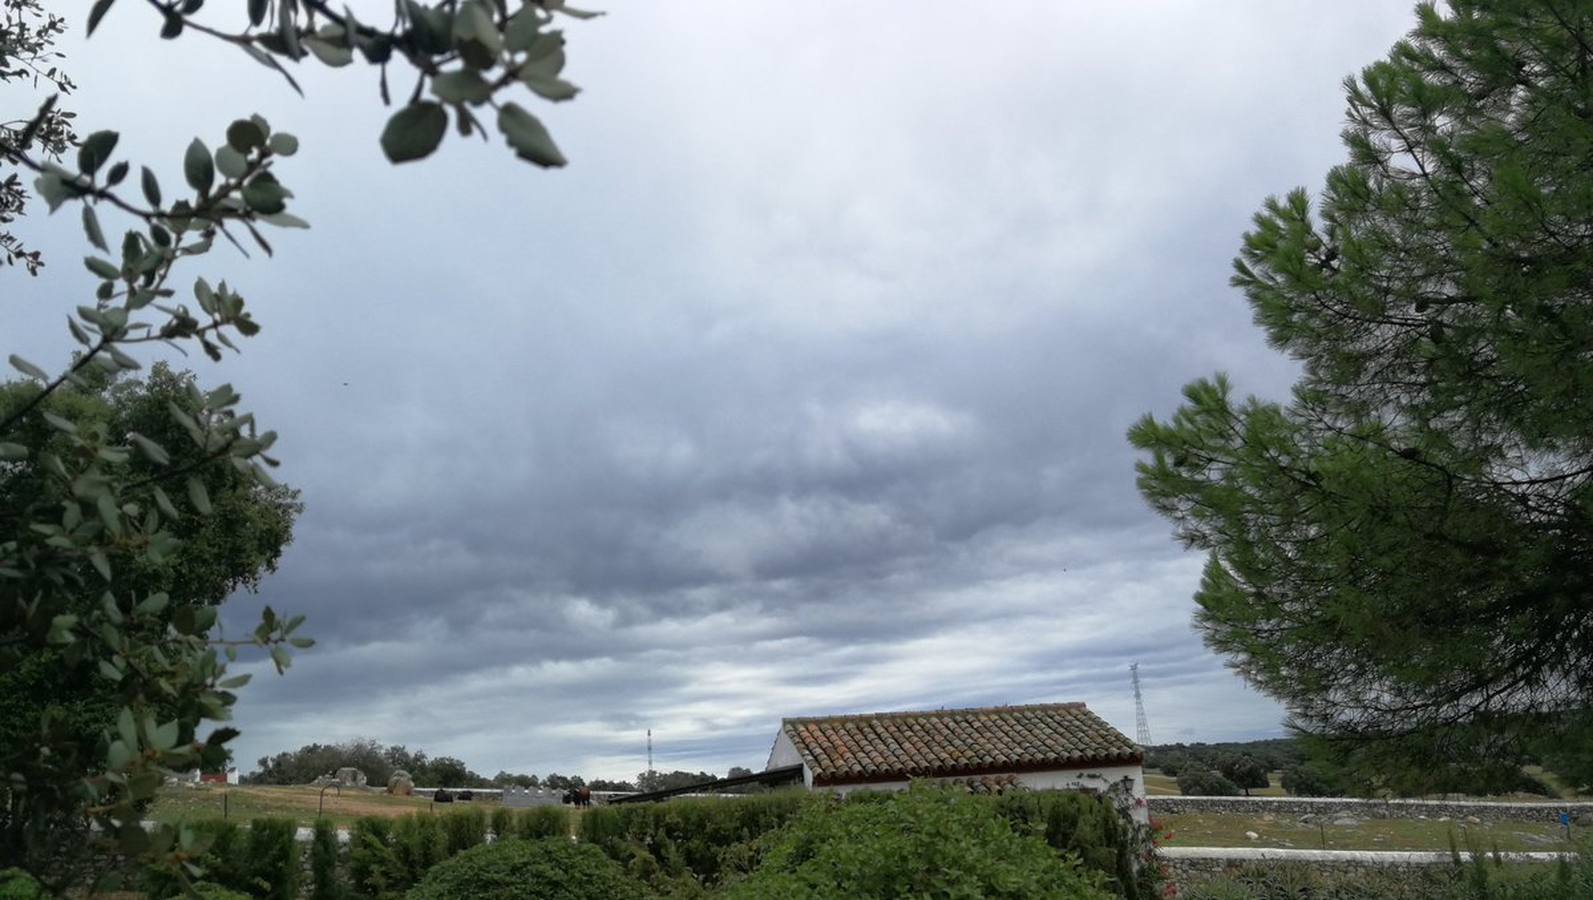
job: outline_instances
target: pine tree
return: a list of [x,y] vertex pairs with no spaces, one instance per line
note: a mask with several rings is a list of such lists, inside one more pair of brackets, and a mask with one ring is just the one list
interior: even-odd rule
[[1316,210],[1303,189],[1266,202],[1243,242],[1234,277],[1272,345],[1300,362],[1303,372],[1288,403],[1237,400],[1223,375],[1189,384],[1183,406],[1167,421],[1147,416],[1132,429],[1141,492],[1187,545],[1210,552],[1198,593],[1197,623],[1208,643],[1252,683],[1286,704],[1300,729],[1349,739],[1367,752],[1360,762],[1420,773],[1434,764],[1512,766],[1532,741],[1588,715],[1593,687],[1593,65],[1593,3],[1588,0],[1452,0],[1444,10],[1421,4],[1416,29],[1383,59],[1347,81],[1349,160],[1331,171]]

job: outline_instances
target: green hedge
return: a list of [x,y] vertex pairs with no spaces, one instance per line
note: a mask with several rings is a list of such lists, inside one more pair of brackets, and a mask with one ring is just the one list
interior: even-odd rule
[[[265,900],[297,900],[301,870],[300,848],[296,840],[297,821],[285,818],[257,818],[251,821],[246,840],[247,870],[254,888],[248,892]],[[224,887],[241,888],[241,886],[217,881]]]
[[23,870],[15,868],[0,870],[0,900],[45,900],[49,894],[33,877]]
[[[488,817],[483,809],[465,808],[441,814],[419,813],[399,818],[365,817],[356,821],[351,829],[348,866],[348,893],[364,900],[378,900],[399,897],[422,881],[433,868],[452,857],[483,844],[487,836]],[[558,808],[556,824],[547,816],[538,816],[531,823],[510,815],[506,825],[504,814],[514,811],[499,809],[493,815],[493,825],[514,831],[522,829],[566,835],[568,826],[565,812]]]
[[998,812],[1020,833],[1039,837],[1057,851],[1074,855],[1086,869],[1104,874],[1115,892],[1121,897],[1150,899],[1160,895],[1155,866],[1149,864],[1149,833],[1133,828],[1110,800],[1094,795],[1069,792],[1043,791],[1002,795],[992,800]]
[[349,879],[351,892],[359,898],[377,898],[385,896],[390,890],[388,879],[395,866],[394,855],[388,842],[394,824],[392,819],[381,817],[362,817],[354,822],[350,830],[349,857]]
[[533,841],[513,839],[473,848],[435,867],[407,896],[408,900],[463,900],[467,898],[490,898],[494,900],[642,900],[648,895],[645,886],[625,874],[619,866],[594,847],[574,843],[565,837]]
[[710,888],[729,878],[751,872],[760,861],[767,837],[796,818],[804,808],[820,800],[806,791],[785,791],[768,794],[719,799],[679,798],[657,803],[611,805],[591,808],[580,817],[580,839],[597,847],[633,875],[660,887],[685,878]]
[[512,817],[512,826],[506,835],[531,840],[556,837],[566,837],[570,834],[571,812],[561,806],[541,806],[520,810]]
[[[200,870],[199,878],[208,890],[226,891],[269,900],[294,900],[298,895],[302,859],[301,850],[295,838],[297,825],[294,820],[282,818],[260,818],[251,821],[247,828],[226,820],[202,820],[189,825],[197,835],[202,850],[194,861]],[[144,876],[144,891],[152,898],[184,897],[184,890],[174,873],[151,868]]]
[[774,841],[756,871],[744,880],[729,883],[723,895],[727,900],[786,898],[790,900],[892,900],[905,897],[986,898],[993,900],[1110,900],[1104,872],[1085,870],[1074,858],[1060,855],[1037,834],[1020,833],[988,798],[926,785],[914,788],[864,802],[809,805]]
[[490,828],[495,838],[500,839],[506,838],[512,834],[515,816],[515,810],[501,805],[492,809],[490,820]]
[[336,827],[332,822],[322,819],[316,821],[310,851],[311,889],[309,894],[310,900],[342,900],[346,893],[339,874],[339,847]]
[[[755,871],[780,830],[813,804],[835,804],[835,799],[794,789],[761,795],[707,799],[674,799],[658,803],[614,805],[594,808],[580,817],[580,837],[626,867],[629,872],[661,890],[678,890],[685,879],[708,889]],[[1154,866],[1140,864],[1149,850],[1147,836],[1131,827],[1109,800],[1086,794],[1048,791],[969,799],[990,806],[1020,835],[1041,838],[1057,852],[1074,855],[1086,870],[1102,873],[1116,895],[1137,900],[1159,896]],[[856,792],[847,803],[893,803],[894,792]]]
[[487,820],[485,812],[479,808],[466,808],[447,813],[439,816],[444,836],[446,855],[451,857],[486,841]]

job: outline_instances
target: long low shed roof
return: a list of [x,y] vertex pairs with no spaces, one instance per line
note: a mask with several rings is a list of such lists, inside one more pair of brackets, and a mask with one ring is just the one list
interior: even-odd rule
[[1037,771],[1093,766],[1142,764],[1142,749],[1081,703],[1046,704],[783,719],[781,727],[812,774],[815,785],[902,780],[913,778]]

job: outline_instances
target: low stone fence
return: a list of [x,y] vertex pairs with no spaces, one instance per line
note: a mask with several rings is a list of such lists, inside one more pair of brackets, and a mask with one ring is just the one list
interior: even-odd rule
[[1520,802],[1421,800],[1374,800],[1347,798],[1154,796],[1146,798],[1149,812],[1155,818],[1189,814],[1222,814],[1260,817],[1264,815],[1303,817],[1328,821],[1340,817],[1450,820],[1457,821],[1558,823],[1562,813],[1569,813],[1573,821],[1584,827],[1593,826],[1593,802]]

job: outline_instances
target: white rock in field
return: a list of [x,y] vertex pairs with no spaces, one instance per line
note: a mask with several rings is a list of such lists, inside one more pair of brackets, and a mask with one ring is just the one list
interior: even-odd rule
[[1253,831],[1248,831],[1244,833],[1248,840],[1254,841],[1259,839],[1259,834]]

